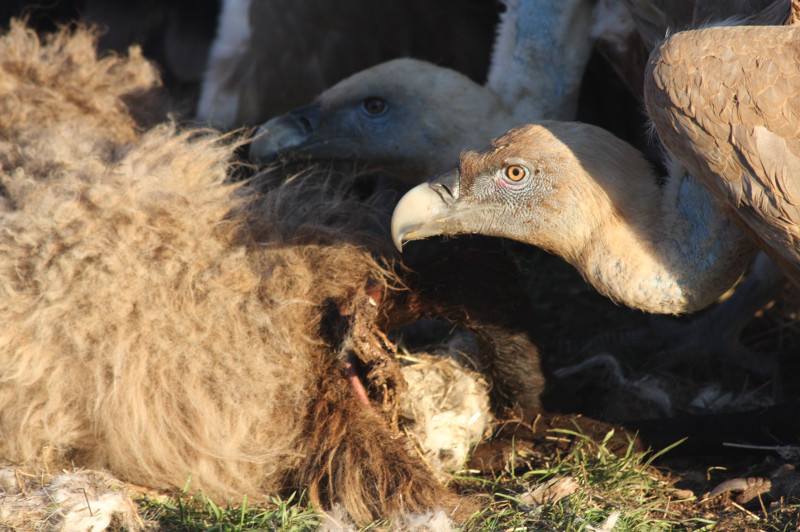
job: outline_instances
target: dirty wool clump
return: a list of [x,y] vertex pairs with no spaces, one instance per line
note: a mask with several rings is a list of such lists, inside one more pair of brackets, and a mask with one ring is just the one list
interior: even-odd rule
[[221,503],[246,497],[255,503],[278,491],[306,489],[314,503],[342,506],[358,524],[402,512],[455,507],[459,502],[377,410],[364,407],[344,378],[338,348],[324,332],[352,296],[369,284],[389,289],[398,284],[386,264],[365,249],[373,237],[351,214],[364,211],[343,196],[299,178],[261,196],[231,182],[231,160],[241,140],[208,132],[182,130],[168,123],[142,131],[122,100],[158,87],[157,74],[135,48],[126,57],[96,57],[93,34],[82,29],[61,32],[42,41],[17,21],[0,40],[0,369],[0,456],[32,470],[51,471],[67,466],[103,469],[124,480],[157,489],[192,488]]
[[488,383],[471,367],[478,355],[474,340],[468,333],[461,332],[455,335],[440,349],[431,354],[417,353],[408,356],[402,371],[410,390],[400,398],[400,411],[405,421],[403,428],[424,455],[427,461],[444,480],[449,474],[463,469],[471,447],[483,439],[489,429],[490,421]]
[[146,523],[140,518],[136,505],[131,498],[127,488],[108,474],[95,471],[81,471],[63,472],[55,476],[43,474],[29,475],[14,468],[0,468],[0,528],[7,527],[12,530],[72,531],[86,531],[97,532],[114,527],[120,527],[125,530],[143,530]]

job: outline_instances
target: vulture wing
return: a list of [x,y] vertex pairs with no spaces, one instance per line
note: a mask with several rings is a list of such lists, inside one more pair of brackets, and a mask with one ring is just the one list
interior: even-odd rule
[[800,282],[800,27],[789,26],[753,27],[717,27],[677,33],[652,52],[646,77],[645,98],[648,111],[664,144],[712,193],[721,206],[770,256],[796,284]]

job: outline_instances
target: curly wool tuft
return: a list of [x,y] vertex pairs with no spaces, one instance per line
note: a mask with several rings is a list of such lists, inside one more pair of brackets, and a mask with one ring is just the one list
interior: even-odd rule
[[[0,352],[0,457],[47,471],[69,465],[105,469],[128,481],[155,488],[181,488],[187,484],[216,500],[262,500],[279,490],[308,488],[319,504],[342,504],[356,521],[364,522],[393,513],[456,505],[455,499],[377,414],[361,407],[340,375],[340,363],[321,331],[332,302],[343,302],[370,281],[391,287],[398,280],[363,244],[373,238],[351,214],[365,208],[311,179],[297,179],[259,196],[230,181],[233,156],[242,139],[201,131],[184,131],[167,122],[142,133],[122,99],[158,88],[158,75],[134,47],[127,57],[96,58],[92,32],[66,29],[43,41],[17,21],[0,40]],[[157,100],[138,99],[139,105],[161,105]]]

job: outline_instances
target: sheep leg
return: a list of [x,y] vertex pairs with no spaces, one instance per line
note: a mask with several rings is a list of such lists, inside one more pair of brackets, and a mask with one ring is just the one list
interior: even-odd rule
[[371,409],[375,406],[390,419],[397,422],[397,395],[406,390],[406,384],[402,376],[399,363],[394,357],[397,351],[396,347],[385,337],[376,324],[380,304],[384,299],[384,285],[368,280],[355,294],[338,304],[328,312],[327,327],[327,334],[332,345],[338,345],[338,359],[345,379],[358,402],[367,409]]
[[359,401],[367,408],[371,408],[370,402],[367,393],[355,368],[351,356],[349,356],[344,362],[344,370],[346,379],[352,388]]

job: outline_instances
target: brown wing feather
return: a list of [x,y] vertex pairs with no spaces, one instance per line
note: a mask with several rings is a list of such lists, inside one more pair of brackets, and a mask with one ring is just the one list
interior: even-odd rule
[[769,27],[718,27],[680,33],[670,38],[651,54],[645,84],[646,105],[660,137],[670,151],[710,189],[722,206],[781,267],[787,275],[800,285],[800,27],[773,26]]

